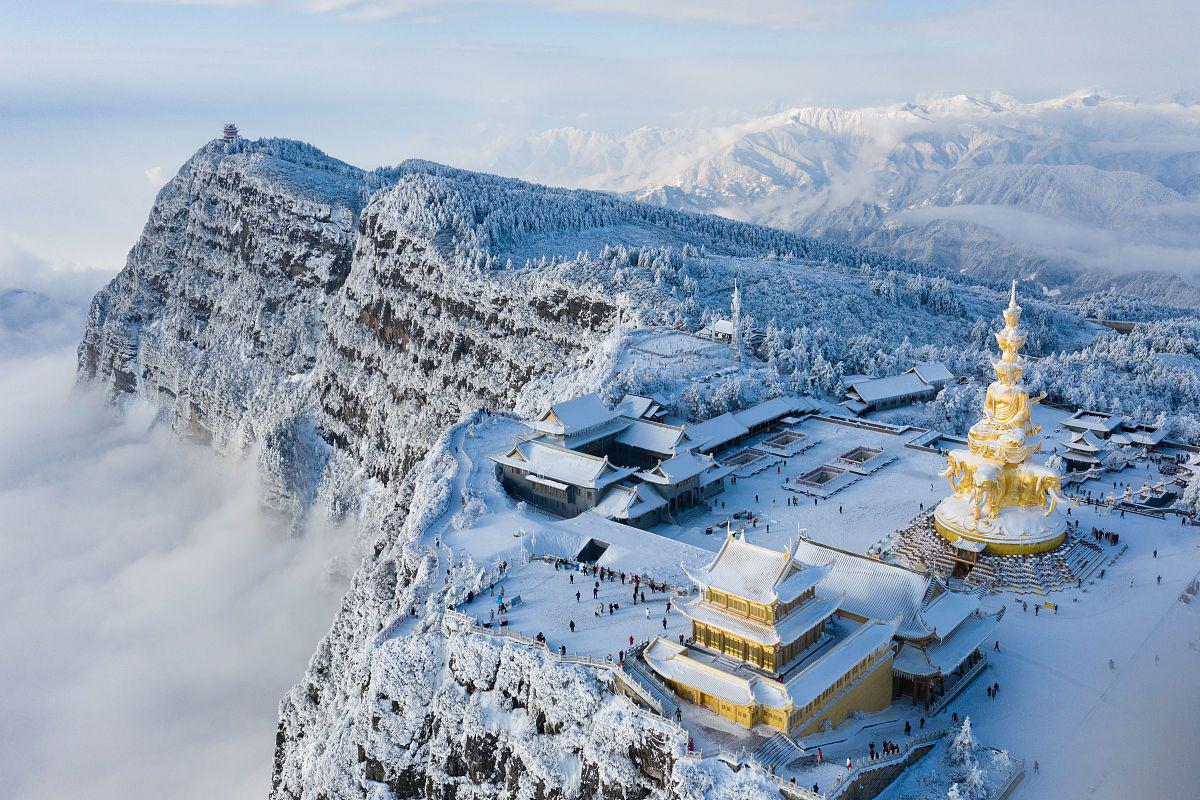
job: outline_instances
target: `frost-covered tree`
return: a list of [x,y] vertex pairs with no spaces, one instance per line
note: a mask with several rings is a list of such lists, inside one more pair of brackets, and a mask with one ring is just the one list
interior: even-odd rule
[[925,426],[944,433],[965,434],[969,428],[980,416],[984,398],[984,388],[979,384],[972,381],[961,384],[950,384],[943,388],[934,399],[925,406],[924,411]]
[[1182,494],[1177,504],[1184,511],[1194,514],[1200,514],[1200,470],[1194,472],[1186,485]]

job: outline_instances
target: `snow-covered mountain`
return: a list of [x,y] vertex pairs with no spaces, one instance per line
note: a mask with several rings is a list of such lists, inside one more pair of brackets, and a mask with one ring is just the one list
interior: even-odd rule
[[[713,413],[786,391],[837,392],[843,374],[889,372],[921,359],[941,359],[960,375],[985,368],[990,325],[1008,296],[973,279],[872,251],[747,224],[632,202],[607,193],[558,189],[416,161],[374,171],[359,170],[300,142],[264,140],[209,143],[162,190],[123,271],[93,300],[79,352],[79,379],[98,384],[117,403],[140,395],[175,429],[233,457],[255,457],[271,505],[296,518],[311,512],[358,519],[365,558],[304,676],[282,701],[272,785],[274,798],[459,797],[777,797],[745,770],[736,775],[681,758],[687,742],[603,688],[594,670],[442,629],[441,558],[418,539],[453,506],[454,436],[481,410],[532,412],[579,393],[674,390],[678,411]],[[762,359],[709,381],[693,381],[686,362],[666,355],[658,372],[616,369],[623,342],[615,321],[620,306],[625,327],[696,327],[726,309],[736,279],[745,320],[763,333]],[[1199,402],[1200,377],[1163,360],[1144,372],[1147,351],[1195,355],[1194,320],[1112,344],[1099,354],[1125,382],[1081,380],[1098,404],[1127,403],[1133,413]],[[1112,307],[1156,321],[1170,316],[1163,310],[1109,296],[1084,309],[1035,300],[1024,304],[1029,354],[1076,353],[1063,367],[1090,377],[1092,337],[1108,342],[1080,318]]]
[[543,132],[497,153],[489,168],[533,180],[619,192],[667,207],[713,213],[861,245],[986,278],[1035,280],[1046,292],[1075,297],[1116,286],[1154,299],[1169,295],[1177,304],[1200,305],[1200,107],[1184,98],[1139,102],[1088,91],[1049,101],[1023,103],[999,93],[941,96],[894,106],[860,109],[796,108],[714,128],[640,129],[615,135],[567,128]]

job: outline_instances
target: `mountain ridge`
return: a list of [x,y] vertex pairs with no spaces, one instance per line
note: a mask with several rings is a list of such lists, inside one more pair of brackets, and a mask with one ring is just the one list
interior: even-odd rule
[[[1062,98],[1026,103],[994,91],[979,96],[956,94],[861,110],[802,106],[709,128],[641,128],[625,133],[595,133],[577,128],[551,129],[495,153],[489,167],[535,180],[608,190],[667,207],[719,214],[880,250],[989,280],[1029,279],[1050,294],[1081,298],[1098,283],[1161,296],[1168,294],[1193,307],[1200,303],[1200,238],[1194,234],[1200,215],[1200,107],[1181,98],[1140,102],[1085,89]],[[977,205],[1036,214],[1035,222],[1071,229],[1068,247],[1057,233],[1035,228],[996,226],[984,215],[939,210]],[[1099,236],[1118,237],[1131,245],[1117,264],[1105,259],[1087,240]],[[943,243],[937,252],[922,249],[912,240],[936,238]]]

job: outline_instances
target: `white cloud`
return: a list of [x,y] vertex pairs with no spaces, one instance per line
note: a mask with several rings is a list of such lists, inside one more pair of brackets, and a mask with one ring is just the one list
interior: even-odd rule
[[87,305],[94,295],[115,274],[112,270],[92,268],[76,264],[61,262],[56,263],[44,258],[11,234],[0,229],[0,291],[17,289],[41,293],[61,302],[77,305]]
[[425,22],[438,20],[435,12],[464,13],[480,13],[489,9],[504,8],[543,11],[559,14],[614,16],[687,23],[698,22],[779,28],[823,29],[852,19],[854,15],[885,7],[883,0],[849,0],[833,4],[815,0],[746,0],[737,4],[716,0],[587,0],[133,0],[137,2],[166,5],[244,6],[273,5],[313,14],[332,13],[349,19],[374,20],[401,17],[415,18]]
[[153,186],[160,187],[165,184],[166,180],[163,178],[161,166],[154,166],[144,170],[144,174],[149,183]]
[[[1056,218],[1024,210],[992,205],[929,206],[905,211],[897,216],[897,222],[918,225],[937,219],[980,225],[994,231],[1006,242],[1032,250],[1058,263],[1076,264],[1086,268],[1117,273],[1149,271],[1162,271],[1193,278],[1200,276],[1200,236],[1160,236],[1150,230],[1141,232],[1120,228],[1105,229],[1062,218]],[[1163,207],[1163,214],[1200,216],[1200,203],[1181,203]],[[1147,218],[1153,214],[1151,209],[1146,212]]]
[[349,532],[317,525],[295,539],[259,509],[251,466],[224,462],[209,451],[147,426],[150,417],[140,412],[121,420],[90,391],[73,390],[73,347],[0,363],[0,636],[6,654],[0,660],[0,762],[5,796],[17,800],[65,797],[112,798],[262,798],[268,792],[278,698],[303,672],[304,665],[329,623],[348,578],[349,564],[340,560],[353,539]]

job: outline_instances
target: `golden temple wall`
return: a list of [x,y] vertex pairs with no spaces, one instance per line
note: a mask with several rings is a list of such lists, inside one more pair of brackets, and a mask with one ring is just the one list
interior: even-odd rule
[[[792,713],[793,727],[798,727],[796,735],[807,735],[823,729],[827,719],[831,726],[837,726],[852,714],[858,711],[869,713],[882,710],[891,705],[893,684],[891,665],[893,654],[889,651],[883,659],[877,658],[864,663],[847,674],[856,676],[848,679],[844,677],[830,694],[834,701],[826,708],[812,708],[823,701],[818,700],[804,709],[794,709]],[[852,682],[861,678],[858,684]],[[828,697],[824,702],[829,703]]]

